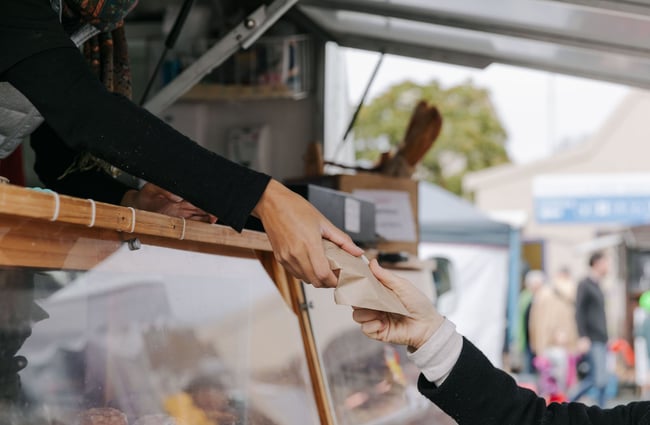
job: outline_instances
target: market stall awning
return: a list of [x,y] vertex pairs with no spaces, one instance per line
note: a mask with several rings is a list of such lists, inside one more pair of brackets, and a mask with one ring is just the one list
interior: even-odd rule
[[427,182],[419,182],[419,216],[420,240],[425,243],[429,242],[435,243],[482,245],[507,247],[511,242],[511,227],[504,223],[493,220],[471,203],[440,187]]
[[604,80],[641,87],[650,88],[650,0],[490,0],[299,0],[298,6],[311,20],[340,45],[482,68],[497,62]]

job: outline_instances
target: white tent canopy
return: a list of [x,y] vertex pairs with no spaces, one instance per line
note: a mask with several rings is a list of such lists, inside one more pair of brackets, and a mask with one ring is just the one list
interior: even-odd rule
[[509,246],[510,227],[506,224],[493,220],[467,201],[439,187],[429,183],[421,182],[419,186],[419,197],[420,239],[424,242],[451,243],[464,243],[503,246]]

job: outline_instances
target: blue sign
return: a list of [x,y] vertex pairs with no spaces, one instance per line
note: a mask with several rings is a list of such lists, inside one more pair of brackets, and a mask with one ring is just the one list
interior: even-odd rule
[[535,216],[538,223],[556,224],[569,223],[602,223],[631,225],[649,223],[650,219],[650,195],[633,197],[627,196],[575,197],[535,197]]

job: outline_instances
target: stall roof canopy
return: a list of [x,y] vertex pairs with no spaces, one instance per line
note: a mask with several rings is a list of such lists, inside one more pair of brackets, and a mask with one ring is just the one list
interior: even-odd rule
[[516,65],[650,88],[650,0],[386,0],[299,0],[298,7],[333,40],[344,46],[378,51],[482,68],[494,62]]
[[510,226],[493,220],[470,203],[452,193],[430,183],[420,182],[419,187],[419,215],[420,237],[421,242],[476,244],[489,245],[508,246],[510,239]]

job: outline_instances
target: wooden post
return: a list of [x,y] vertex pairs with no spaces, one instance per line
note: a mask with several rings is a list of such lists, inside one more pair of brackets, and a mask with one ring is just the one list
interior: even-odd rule
[[298,318],[304,347],[312,384],[315,399],[319,413],[321,425],[334,425],[333,412],[328,394],[324,373],[317,350],[308,309],[301,282],[291,276],[287,275],[290,284],[291,298]]
[[289,307],[296,315],[298,320],[314,396],[318,411],[321,425],[334,425],[334,421],[324,375],[314,338],[311,322],[301,282],[289,274],[275,259],[272,252],[255,251],[257,256],[269,275],[270,275],[278,290]]

